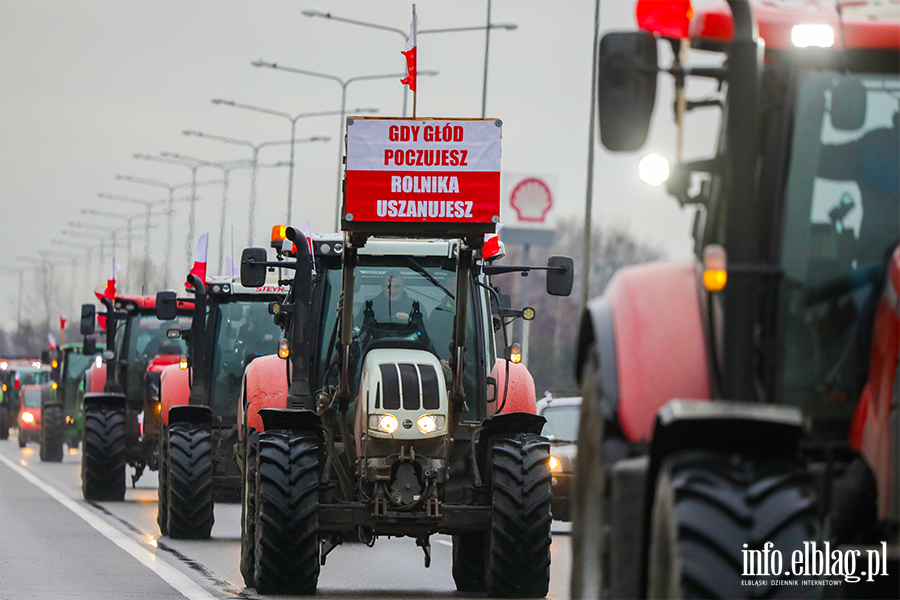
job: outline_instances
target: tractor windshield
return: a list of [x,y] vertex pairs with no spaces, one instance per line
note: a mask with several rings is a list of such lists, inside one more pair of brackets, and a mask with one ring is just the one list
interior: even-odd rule
[[75,406],[78,392],[78,387],[86,371],[94,361],[95,357],[91,355],[86,355],[70,350],[66,352],[64,367],[64,383],[62,387],[63,395],[63,402],[65,407],[70,408]]
[[[417,342],[437,356],[447,366],[449,362],[455,304],[456,274],[454,261],[439,257],[382,256],[378,257],[361,256],[356,270],[353,314],[354,319],[352,356],[354,360],[354,389],[358,383],[362,357],[373,342],[387,339]],[[333,268],[328,271],[325,294],[325,316],[320,348],[319,382],[325,377],[326,357],[336,331],[337,304],[341,288],[341,268]],[[468,303],[466,355],[468,359],[464,373],[464,385],[467,398],[477,399],[477,356],[473,301]],[[329,383],[337,383],[336,372],[329,372]],[[475,402],[470,402],[470,410],[475,411]]]
[[16,376],[20,386],[36,384],[41,384],[49,382],[50,378],[50,371],[30,370],[19,370]]
[[[784,273],[780,286],[778,309],[780,362],[776,375],[776,401],[799,406],[820,425],[835,424],[835,435],[846,435],[846,421],[851,415],[866,379],[874,313],[887,260],[900,238],[900,128],[897,121],[900,108],[900,83],[896,76],[841,75],[831,72],[809,72],[801,81],[796,102],[791,158],[785,194],[784,230],[780,260]],[[855,86],[861,93],[851,105],[832,106],[838,84]],[[856,120],[862,126],[849,131],[846,123]],[[832,114],[842,114],[844,125],[836,124]]]
[[41,405],[41,390],[38,388],[28,388],[23,391],[23,403],[26,408],[39,408]]
[[254,357],[273,354],[277,351],[277,344],[282,335],[281,329],[276,325],[268,311],[268,303],[275,298],[257,296],[252,299],[234,299],[215,305],[211,317],[217,325],[214,341],[215,345],[211,359],[211,375],[210,402],[214,415],[233,415],[236,411],[244,368]]
[[[119,357],[127,360],[125,384],[126,397],[133,399],[141,398],[144,374],[151,360],[158,355],[180,355],[186,352],[185,343],[180,339],[168,339],[167,330],[171,328],[190,328],[190,317],[180,317],[174,321],[161,321],[153,314],[139,314],[128,319],[128,327],[118,327],[116,345]],[[127,343],[127,352],[121,355],[121,350]]]

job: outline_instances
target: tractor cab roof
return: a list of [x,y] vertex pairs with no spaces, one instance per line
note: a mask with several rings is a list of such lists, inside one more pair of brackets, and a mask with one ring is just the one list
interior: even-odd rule
[[208,276],[206,280],[207,293],[211,295],[221,296],[238,295],[261,295],[286,294],[289,290],[288,286],[280,285],[277,278],[269,278],[264,285],[257,287],[246,287],[241,285],[239,276],[227,276],[221,275],[219,276]]
[[[457,244],[457,240],[433,239],[373,238],[367,240],[366,245],[358,250],[359,256],[426,256],[451,258],[454,254]],[[316,256],[340,256],[344,241],[343,235],[338,233],[312,234],[312,241]]]
[[[131,313],[142,314],[148,314],[155,313],[156,307],[156,296],[116,296],[115,301],[115,308],[121,310]],[[190,301],[178,300],[178,309],[189,310],[193,308],[193,302]]]
[[[795,26],[823,26],[820,30],[828,39],[821,44],[817,41],[810,44],[816,46],[823,45],[839,50],[845,47],[849,49],[900,50],[900,0],[888,0],[880,3],[862,2],[816,2],[777,2],[757,0],[751,2],[753,14],[757,23],[759,37],[765,41],[766,52],[790,50],[806,45],[801,38],[796,38]],[[720,50],[733,39],[733,23],[731,11],[725,0],[713,0],[694,9],[694,16],[690,22],[690,37],[694,46],[710,50]]]

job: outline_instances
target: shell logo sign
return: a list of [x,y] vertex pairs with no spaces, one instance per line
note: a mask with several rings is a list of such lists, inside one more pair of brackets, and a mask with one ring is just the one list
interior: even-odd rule
[[505,227],[536,229],[553,229],[555,225],[555,209],[556,199],[555,195],[556,179],[552,176],[529,174],[515,174],[503,173],[503,205],[501,211],[501,219]]

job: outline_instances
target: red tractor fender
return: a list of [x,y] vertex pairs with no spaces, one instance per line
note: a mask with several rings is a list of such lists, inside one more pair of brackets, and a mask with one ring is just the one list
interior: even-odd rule
[[85,377],[85,393],[103,393],[105,387],[107,375],[107,363],[103,362],[98,367],[95,361],[87,371]]
[[651,440],[656,414],[671,399],[710,400],[711,391],[707,335],[702,317],[698,278],[693,261],[666,261],[623,268],[614,275],[603,296],[590,302],[582,318],[575,372],[580,380],[582,366],[592,351],[597,353],[603,397],[609,402],[628,441],[632,444]]
[[238,428],[241,439],[243,439],[243,425],[246,410],[246,423],[248,427],[259,432],[264,432],[264,426],[259,411],[265,408],[287,408],[288,379],[285,361],[276,355],[267,355],[255,359],[245,369],[238,415]]
[[869,377],[857,405],[850,431],[850,445],[853,450],[860,453],[871,469],[876,481],[879,520],[887,520],[890,515],[892,489],[895,493],[896,482],[891,482],[891,462],[899,459],[896,455],[897,440],[892,451],[891,426],[891,415],[900,348],[900,246],[893,253],[883,293],[876,310],[870,356]]
[[508,361],[504,359],[496,359],[491,375],[497,383],[497,392],[496,401],[489,404],[487,410],[487,417],[497,413],[507,414],[515,412],[536,414],[536,397],[534,381],[526,366],[520,363],[509,362],[509,385],[506,394],[506,401],[504,406],[504,389],[506,385],[506,365]]
[[179,363],[180,359],[180,355],[174,354],[159,354],[154,356],[148,365],[147,372],[161,373],[165,368],[165,367]]
[[160,388],[161,418],[163,426],[169,426],[169,410],[174,406],[179,406],[188,405],[190,396],[189,373],[189,369],[181,369],[178,364],[172,364],[162,368],[160,379]]

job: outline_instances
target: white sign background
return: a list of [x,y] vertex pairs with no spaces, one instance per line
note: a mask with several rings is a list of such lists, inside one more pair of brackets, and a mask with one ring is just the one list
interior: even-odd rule
[[[557,196],[558,186],[557,175],[531,173],[509,173],[503,172],[501,178],[501,222],[505,227],[531,229],[555,229],[557,210],[559,200]],[[512,203],[514,192],[516,193],[515,208]],[[537,182],[528,182],[533,178]]]

